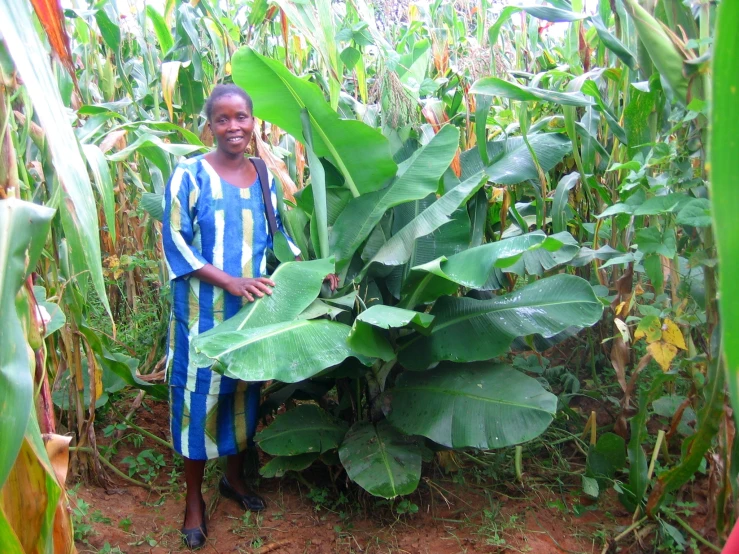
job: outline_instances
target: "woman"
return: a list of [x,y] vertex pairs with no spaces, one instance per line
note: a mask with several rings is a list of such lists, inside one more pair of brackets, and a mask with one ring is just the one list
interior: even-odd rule
[[[196,368],[189,365],[189,344],[191,339],[237,313],[245,303],[270,294],[274,283],[265,276],[265,251],[272,246],[258,174],[253,163],[244,155],[253,133],[252,100],[242,89],[234,85],[217,85],[206,103],[206,115],[217,144],[215,151],[183,162],[175,170],[165,191],[163,242],[173,290],[173,309],[169,336],[168,379],[170,387],[170,427],[175,450],[183,456],[187,490],[185,518],[182,530],[185,542],[191,549],[203,546],[206,540],[205,509],[201,488],[206,459],[227,456],[225,473],[219,485],[221,494],[249,510],[265,509],[264,499],[249,490],[242,476],[246,446],[252,446],[257,422],[260,393],[258,382],[250,384],[219,375],[208,368]],[[271,179],[272,202],[279,230],[284,232],[276,207],[275,180]],[[301,252],[290,242],[296,256]]]

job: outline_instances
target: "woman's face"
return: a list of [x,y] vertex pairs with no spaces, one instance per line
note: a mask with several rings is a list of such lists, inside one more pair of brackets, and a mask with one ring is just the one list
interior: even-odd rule
[[251,139],[254,126],[254,119],[244,99],[237,95],[227,95],[218,99],[214,104],[209,124],[217,142],[217,149],[229,155],[243,155]]

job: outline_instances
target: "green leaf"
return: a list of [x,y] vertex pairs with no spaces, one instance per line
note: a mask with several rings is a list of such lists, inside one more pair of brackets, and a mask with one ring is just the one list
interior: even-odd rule
[[656,227],[641,228],[636,232],[633,241],[637,245],[639,250],[645,254],[659,254],[671,259],[675,256],[677,249],[675,232],[673,228],[661,230]]
[[10,198],[0,200],[0,319],[3,331],[0,335],[0,426],[3,430],[3,436],[0,442],[0,487],[4,484],[18,454],[33,405],[33,382],[28,354],[28,346],[16,307],[15,298],[29,272],[34,269],[47,238],[54,210],[34,204]]
[[[633,156],[640,152],[646,156],[649,149],[649,145],[653,142],[656,135],[657,116],[656,107],[659,92],[650,90],[648,81],[641,83],[632,83],[629,87],[629,100],[623,111],[624,126],[628,141],[629,156]],[[637,162],[635,170],[640,170],[639,164]]]
[[[197,151],[203,150],[202,146],[187,144],[177,144],[166,142],[154,135],[150,134],[144,134],[123,149],[107,156],[108,160],[113,161],[124,161],[131,155],[136,152],[143,149],[153,147],[164,151],[175,156],[185,156]],[[164,175],[169,174],[170,169],[168,165],[163,165],[159,162],[158,166]]]
[[604,482],[607,479],[612,479],[618,471],[625,467],[626,463],[626,444],[623,438],[613,433],[604,433],[598,440],[596,444],[589,449],[587,460],[587,474]]
[[46,324],[46,332],[44,338],[49,336],[62,327],[66,322],[66,315],[57,303],[46,301],[46,290],[40,286],[34,286],[33,289],[35,298],[38,304],[44,308],[52,319]]
[[350,478],[372,495],[390,499],[395,497],[412,493],[417,487],[420,479],[422,462],[421,451],[416,439],[402,435],[384,419],[376,424],[366,421],[357,422],[347,434],[339,450],[339,457]]
[[209,358],[211,363],[218,362],[213,369],[231,378],[252,381],[266,381],[274,379],[287,383],[297,382],[311,377],[323,370],[338,364],[355,353],[346,344],[351,327],[343,324],[324,320],[298,320],[236,331],[219,332],[194,345],[196,355]]
[[325,320],[313,321],[297,318],[317,298],[324,277],[333,271],[333,263],[329,260],[315,260],[308,262],[290,262],[281,264],[271,277],[275,284],[272,294],[256,300],[243,308],[233,317],[194,339],[191,344],[191,361],[201,367],[206,367],[218,362],[213,369],[230,377],[250,381],[278,380],[289,383],[306,379],[354,354],[346,343],[350,326]]
[[347,342],[353,350],[366,356],[377,357],[385,361],[389,361],[395,357],[393,348],[379,329],[401,328],[409,326],[426,335],[435,317],[427,314],[379,304],[371,307],[359,314],[355,320]]
[[290,262],[281,264],[270,278],[275,284],[272,293],[244,306],[237,314],[210,330],[199,335],[193,342],[197,344],[201,341],[206,342],[210,337],[226,331],[235,331],[294,320],[298,316],[318,297],[324,278],[334,271],[333,259],[321,259],[304,262]]
[[603,308],[587,281],[575,276],[560,274],[537,281],[509,294],[488,300],[478,300],[470,298],[443,297],[436,302],[430,313],[436,317],[432,334],[427,337],[415,337],[400,350],[399,361],[405,367],[411,369],[425,369],[434,363],[443,360],[449,360],[461,362],[487,360],[504,353],[515,338],[535,334],[550,337],[570,327],[584,327],[593,325],[601,318]]
[[507,447],[534,439],[542,433],[551,423],[557,407],[557,398],[541,386],[538,381],[508,366],[485,362],[463,365],[443,364],[437,368],[423,373],[406,372],[400,375],[394,388],[385,393],[390,400],[389,422],[405,433],[421,435],[449,448],[467,448],[491,449]]
[[114,186],[107,162],[104,155],[98,146],[87,144],[83,144],[82,149],[87,161],[93,175],[93,179],[101,199],[102,203],[108,230],[114,242],[116,241],[115,210]]
[[163,205],[164,203],[163,194],[147,192],[142,192],[141,205],[150,215],[154,219],[161,222],[163,218],[164,209]]
[[595,29],[601,42],[619,58],[627,66],[632,70],[636,70],[636,59],[626,46],[612,34],[611,34],[598,14],[589,18]]
[[461,205],[477,190],[486,182],[487,178],[484,174],[478,173],[457,186],[433,203],[388,240],[371,259],[369,263],[379,263],[385,265],[400,265],[405,263],[411,258],[415,244],[415,240],[431,233],[451,221],[451,216],[457,208]]
[[636,207],[633,212],[633,216],[650,215],[655,215],[669,213],[674,213],[679,211],[691,201],[691,197],[683,193],[673,193],[665,195],[653,197],[648,199]]
[[706,227],[710,226],[712,222],[710,210],[710,201],[707,199],[693,199],[679,210],[676,220],[677,224],[695,227]]
[[[521,137],[514,137],[504,142],[504,153],[484,170],[491,181],[500,184],[517,184],[529,180],[538,180],[538,172],[530,151]],[[536,155],[542,170],[546,173],[556,166],[572,148],[570,140],[564,135],[556,133],[539,133],[528,136],[529,143]],[[488,143],[489,146],[495,143]]]
[[355,321],[359,321],[383,329],[397,328],[411,326],[417,330],[421,330],[429,328],[434,320],[434,316],[427,314],[385,305],[375,305],[362,312],[357,316]]
[[332,449],[338,448],[347,431],[349,426],[339,419],[333,417],[314,404],[303,404],[277,416],[273,422],[255,436],[255,440],[264,451],[273,456],[292,456],[309,453],[320,454]]
[[322,164],[314,152],[313,147],[312,130],[308,111],[305,108],[301,110],[301,119],[303,127],[303,137],[310,170],[311,182],[311,190],[313,194],[313,222],[318,232],[319,257],[325,258],[329,256],[328,222],[326,188],[325,172]]
[[491,44],[496,44],[502,26],[517,12],[524,11],[535,17],[546,21],[555,22],[571,22],[580,20],[586,17],[584,14],[578,14],[566,9],[547,6],[507,6],[501,11],[497,20],[490,28],[488,32],[489,39]]
[[[737,2],[722,2],[717,9],[718,13],[713,51],[714,65],[713,69],[712,130],[710,138],[711,193],[712,211],[715,221],[714,225],[721,275],[731,277],[719,279],[719,294],[722,299],[739,299],[739,279],[732,278],[739,274],[739,219],[737,215],[737,195],[736,178],[739,153],[735,122],[739,119],[739,55],[739,6]],[[735,420],[739,422],[739,303],[732,301],[720,303],[722,342],[726,357],[729,387],[734,409]]]
[[380,189],[395,173],[397,168],[391,157],[388,141],[380,132],[357,120],[341,120],[324,99],[322,91],[314,84],[298,78],[288,71],[281,63],[258,54],[249,48],[240,48],[232,58],[234,81],[252,96],[254,103],[254,115],[275,124],[295,137],[302,136],[301,110],[306,108],[310,114],[315,154],[328,159],[344,176],[346,185],[355,196]]
[[121,36],[121,31],[119,27],[106,12],[105,2],[102,8],[98,8],[95,13],[95,19],[105,44],[114,52],[117,56],[120,50]]
[[496,97],[502,97],[518,101],[528,101],[535,102],[544,101],[569,106],[584,107],[594,104],[586,96],[578,92],[562,92],[523,86],[495,77],[486,77],[474,82],[468,93],[479,95],[486,95]]
[[597,499],[599,495],[599,487],[598,482],[596,479],[582,475],[581,482],[582,480],[582,485],[583,493],[588,496],[594,499]]
[[[77,245],[71,259],[73,274],[91,275],[94,287],[106,311],[110,314],[110,310],[102,270],[97,211],[91,185],[78,143],[68,119],[67,110],[62,102],[56,80],[49,64],[49,54],[41,44],[29,10],[29,4],[21,0],[8,0],[0,3],[0,33],[33,102],[35,113],[45,132],[45,136],[64,195],[64,208],[61,212],[64,230],[71,245]],[[83,278],[77,281],[84,290]]]
[[555,233],[567,230],[569,199],[569,191],[576,186],[580,177],[579,172],[573,172],[561,178],[556,188],[551,211],[552,223],[552,227]]
[[361,52],[352,46],[348,46],[342,51],[340,55],[341,59],[349,71],[353,70],[357,63],[361,58]]
[[[576,256],[580,249],[579,243],[567,232],[565,231],[548,236],[542,247],[528,250],[516,262],[509,266],[504,262],[499,262],[497,267],[504,267],[505,272],[518,274],[519,276],[532,275],[540,276],[545,272],[570,261]],[[548,247],[553,249],[551,252]]]
[[624,5],[636,30],[639,39],[646,49],[655,67],[664,81],[668,83],[678,101],[685,105],[688,91],[688,81],[683,72],[683,66],[684,60],[682,55],[657,19],[641,6],[637,0],[623,0]]
[[451,162],[458,146],[459,132],[455,127],[448,125],[440,130],[429,143],[401,165],[396,179],[382,190],[367,193],[350,201],[334,223],[331,234],[331,249],[338,260],[349,260],[360,245],[368,236],[387,210],[402,203],[420,199],[436,191],[439,180]]
[[483,245],[463,251],[448,258],[442,257],[413,268],[403,288],[403,307],[412,307],[418,304],[432,301],[444,294],[450,294],[456,291],[459,285],[475,289],[486,288],[486,284],[496,266],[510,267],[529,251],[544,248],[550,251],[555,251],[563,245],[558,239],[546,236],[541,230]]
[[308,468],[319,458],[319,454],[315,453],[307,453],[294,456],[279,456],[275,457],[259,469],[260,475],[265,478],[280,478],[290,471],[300,472]]
[[160,46],[162,54],[165,55],[172,47],[174,43],[170,30],[163,16],[157,12],[155,8],[151,5],[146,5],[146,14],[152,22],[156,36]]

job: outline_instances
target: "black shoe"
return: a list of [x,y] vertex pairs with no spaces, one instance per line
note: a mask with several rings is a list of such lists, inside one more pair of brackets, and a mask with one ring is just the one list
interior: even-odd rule
[[[204,500],[202,503],[203,520],[200,526],[192,528],[182,528],[181,531],[185,545],[192,550],[200,549],[206,544],[207,538],[207,528],[205,520],[206,516],[206,506]],[[185,519],[187,519],[187,508],[186,510]]]
[[224,476],[219,483],[219,488],[221,495],[236,502],[241,505],[244,509],[257,512],[265,509],[266,505],[263,499],[259,496],[255,494],[241,494],[235,490]]

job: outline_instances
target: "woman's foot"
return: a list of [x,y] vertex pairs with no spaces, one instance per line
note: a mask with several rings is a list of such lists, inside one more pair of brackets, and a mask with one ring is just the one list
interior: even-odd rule
[[198,549],[205,545],[207,538],[207,528],[205,519],[206,515],[206,509],[205,502],[200,498],[198,502],[193,505],[190,501],[186,505],[184,525],[181,531],[185,545],[191,549]]
[[219,489],[223,497],[233,500],[240,505],[246,510],[255,511],[260,511],[266,509],[266,504],[262,498],[246,487],[241,479],[229,480],[228,476],[224,476],[219,483]]

